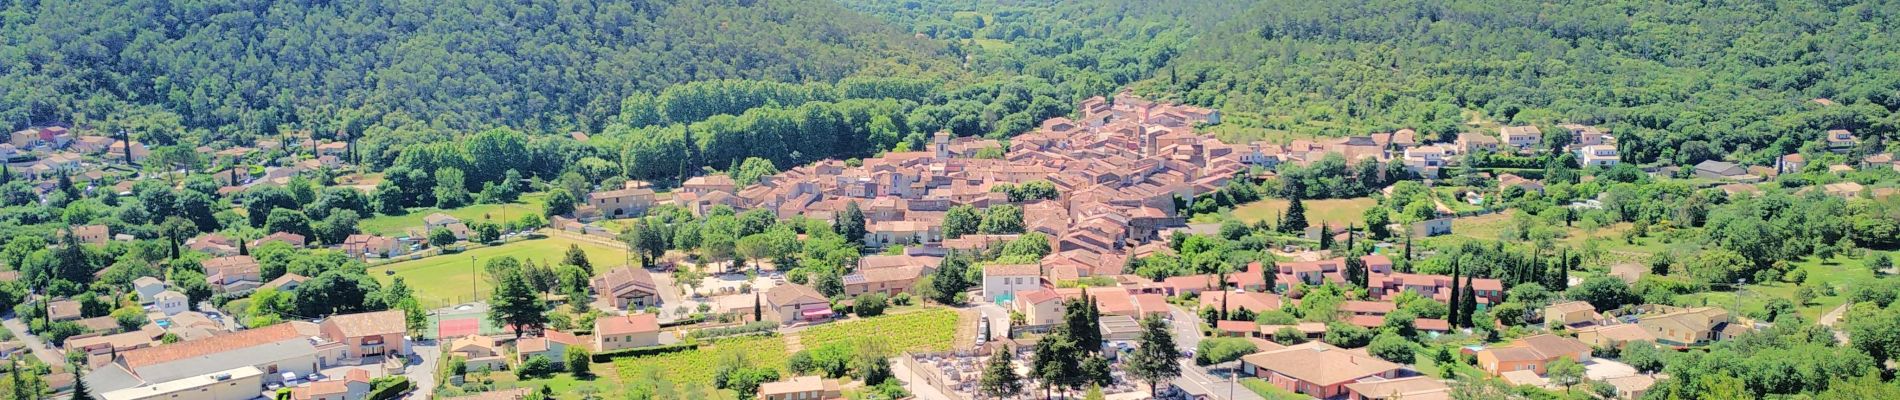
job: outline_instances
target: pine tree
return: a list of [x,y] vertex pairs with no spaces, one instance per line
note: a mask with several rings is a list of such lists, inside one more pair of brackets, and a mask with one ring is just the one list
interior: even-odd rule
[[250,255],[248,248],[247,242],[240,240],[238,242],[239,247],[238,250],[240,255]]
[[1178,361],[1179,353],[1175,348],[1174,340],[1167,324],[1158,317],[1151,315],[1142,321],[1143,331],[1138,340],[1138,346],[1126,362],[1125,369],[1130,376],[1150,385],[1151,396],[1158,397],[1159,389],[1165,383],[1182,375]]
[[71,389],[71,395],[70,399],[75,400],[89,400],[93,399],[89,389],[83,379],[83,369],[76,364],[73,369],[74,379],[73,385]]
[[514,327],[516,338],[520,338],[530,329],[538,330],[549,321],[546,315],[547,307],[543,301],[528,284],[519,269],[511,269],[503,273],[498,281],[489,304],[488,316],[491,321]]
[[1308,227],[1308,224],[1302,199],[1297,195],[1289,196],[1289,204],[1281,223],[1281,228],[1283,232],[1291,234],[1296,234],[1303,231]]
[[762,321],[762,301],[757,293],[755,293],[755,303],[753,308],[754,318],[754,322]]
[[1006,344],[993,353],[987,364],[978,389],[987,397],[1006,398],[1021,394],[1024,389],[1022,378],[1018,376],[1013,365],[1013,351]]

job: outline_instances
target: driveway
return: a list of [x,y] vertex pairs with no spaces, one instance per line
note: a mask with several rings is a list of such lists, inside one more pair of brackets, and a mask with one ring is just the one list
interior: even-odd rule
[[434,375],[437,370],[436,363],[440,356],[438,343],[434,341],[418,341],[411,346],[413,351],[420,361],[409,366],[403,374],[409,377],[416,389],[406,398],[419,400],[431,398],[436,383]]
[[65,363],[64,357],[56,350],[50,348],[36,336],[30,333],[24,323],[16,318],[9,316],[5,319],[0,321],[0,326],[4,326],[8,330],[40,360],[49,365],[61,365]]

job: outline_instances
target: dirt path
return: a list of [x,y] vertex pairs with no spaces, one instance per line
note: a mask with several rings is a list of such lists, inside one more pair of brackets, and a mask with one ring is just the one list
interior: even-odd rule
[[1821,316],[1818,321],[1819,325],[1835,328],[1834,334],[1840,343],[1845,344],[1849,343],[1849,337],[1838,325],[1848,307],[1848,304],[1844,304],[1829,311]]

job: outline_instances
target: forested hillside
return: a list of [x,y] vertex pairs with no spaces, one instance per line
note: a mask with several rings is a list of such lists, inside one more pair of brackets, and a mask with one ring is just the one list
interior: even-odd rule
[[[1506,122],[1572,122],[1601,124],[1618,134],[1626,161],[1691,163],[1733,154],[1732,160],[1759,163],[1813,141],[1825,129],[1844,128],[1871,135],[1892,135],[1900,102],[1900,40],[1890,28],[1900,22],[1900,2],[1827,2],[1806,0],[1685,2],[1643,1],[1415,0],[1295,1],[1265,0],[1221,27],[1198,36],[1183,52],[1172,72],[1142,83],[1141,89],[1229,111],[1228,122],[1265,130],[1344,135],[1413,127],[1445,138],[1468,128],[1466,110],[1478,110],[1484,119]],[[1809,100],[1827,98],[1839,106],[1827,107]]]
[[276,133],[280,128],[360,131],[374,127],[470,130],[504,125],[532,130],[598,129],[605,118],[616,115],[624,97],[690,81],[738,78],[793,82],[832,82],[857,74],[917,76],[955,68],[954,59],[940,46],[849,11],[828,0],[648,0],[624,1],[542,0],[526,1],[448,0],[322,1],[205,0],[199,1],[81,0],[73,1],[7,1],[0,13],[0,111],[9,128],[56,123],[122,123],[155,144],[166,144],[182,130],[203,129],[223,137],[238,133]]

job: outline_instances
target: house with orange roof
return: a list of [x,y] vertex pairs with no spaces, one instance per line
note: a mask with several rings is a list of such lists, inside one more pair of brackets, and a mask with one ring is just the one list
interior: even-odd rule
[[1321,398],[1332,398],[1349,394],[1346,385],[1356,383],[1388,380],[1398,378],[1407,373],[1404,366],[1373,357],[1361,351],[1341,349],[1321,342],[1310,342],[1278,350],[1256,353],[1242,357],[1242,373],[1262,379],[1279,388],[1296,393]]
[[[594,343],[580,336],[554,329],[543,330],[541,336],[523,338],[515,342],[516,365],[522,365],[535,356],[544,357],[557,366],[563,364],[566,348],[577,346],[593,351]],[[610,322],[607,327],[619,330],[613,333],[617,335],[615,345],[635,345],[641,338],[635,337],[643,333],[622,330],[626,325],[616,325]],[[613,316],[604,316],[600,319],[620,319],[625,317]],[[657,335],[653,340],[657,346]],[[595,325],[600,326],[599,319]]]
[[1590,346],[1575,339],[1546,334],[1517,339],[1505,346],[1487,348],[1477,352],[1477,363],[1480,368],[1494,375],[1512,371],[1531,371],[1539,375],[1545,374],[1548,363],[1561,358],[1567,358],[1577,362],[1584,362],[1590,359],[1592,351]]
[[656,314],[639,313],[622,316],[602,316],[595,321],[593,337],[594,351],[607,352],[624,349],[655,346],[659,344],[659,326]]
[[368,370],[354,368],[347,371],[342,378],[311,382],[307,385],[291,388],[291,400],[362,400],[368,395],[372,388]]
[[318,323],[324,337],[345,344],[344,358],[360,358],[366,361],[380,362],[382,357],[408,356],[411,352],[405,340],[406,326],[405,313],[399,309],[373,312],[332,316]]
[[642,268],[624,266],[609,271],[592,279],[589,283],[604,305],[611,305],[614,310],[638,309],[659,306],[661,299],[656,284],[649,271]]

